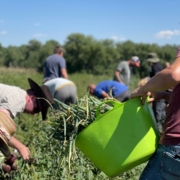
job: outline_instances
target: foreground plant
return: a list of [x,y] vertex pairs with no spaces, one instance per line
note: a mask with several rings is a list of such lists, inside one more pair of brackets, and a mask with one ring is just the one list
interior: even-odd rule
[[[17,119],[16,120],[19,125],[18,134],[23,140],[29,148],[31,152],[31,160],[28,162],[24,162],[20,156],[18,156],[18,169],[14,171],[9,174],[5,174],[2,172],[0,179],[33,180],[39,180],[37,179],[46,180],[63,180],[70,179],[68,180],[97,179],[105,180],[109,179],[106,175],[93,165],[94,164],[75,147],[75,140],[79,133],[96,119],[96,113],[97,107],[103,102],[88,94],[86,94],[83,98],[79,99],[77,103],[69,106],[56,100],[55,100],[58,106],[58,109],[51,109],[49,113],[49,117],[47,121],[43,122],[40,120],[38,120],[38,116],[35,116],[36,120],[35,121],[28,117],[28,120],[25,115],[25,117]],[[120,180],[130,179],[136,176],[138,171],[134,170],[124,173],[122,176],[114,178],[115,180],[119,179]],[[100,112],[103,113],[107,111],[112,108],[111,104],[103,104],[100,109]]]

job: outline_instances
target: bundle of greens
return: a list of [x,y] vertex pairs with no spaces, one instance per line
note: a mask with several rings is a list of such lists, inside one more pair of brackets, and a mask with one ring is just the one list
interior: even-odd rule
[[56,104],[56,108],[58,104],[58,108],[57,110],[53,109],[51,110],[50,115],[50,116],[47,122],[51,127],[52,137],[58,140],[61,146],[61,163],[64,159],[68,158],[69,166],[69,170],[70,168],[71,159],[73,159],[78,156],[76,154],[75,141],[77,136],[80,132],[94,121],[95,121],[97,108],[98,107],[100,106],[99,110],[102,114],[106,112],[112,108],[111,104],[106,103],[102,103],[102,101],[88,94],[86,94],[83,98],[79,99],[77,103],[75,104],[69,105],[69,106],[55,99]]

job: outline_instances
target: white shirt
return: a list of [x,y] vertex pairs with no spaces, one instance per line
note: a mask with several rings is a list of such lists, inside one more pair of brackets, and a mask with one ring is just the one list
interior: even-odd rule
[[45,82],[44,85],[48,86],[53,96],[54,96],[55,92],[59,89],[67,85],[75,85],[73,82],[67,79],[63,78],[55,78],[53,79],[52,79],[48,81]]
[[18,87],[14,86],[7,85],[3,84],[0,84],[0,108],[2,108],[10,111],[10,112],[13,117],[11,118],[17,117],[15,116],[19,113],[22,113],[24,111],[26,103],[26,91]]

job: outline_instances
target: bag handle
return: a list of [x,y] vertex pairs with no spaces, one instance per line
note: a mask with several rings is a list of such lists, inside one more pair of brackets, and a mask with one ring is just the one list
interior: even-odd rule
[[[107,100],[105,101],[104,101],[97,107],[96,112],[96,118],[104,115],[108,112],[112,110],[112,109],[117,107],[123,104],[124,103],[118,102],[120,101],[111,100]],[[101,109],[102,105],[107,104],[108,104],[108,103],[113,105],[113,107],[111,108],[106,112],[102,114],[101,112],[100,114],[100,107]]]

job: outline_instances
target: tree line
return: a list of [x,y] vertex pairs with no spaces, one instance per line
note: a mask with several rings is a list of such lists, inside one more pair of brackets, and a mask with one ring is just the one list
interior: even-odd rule
[[135,43],[131,41],[119,42],[115,42],[112,40],[107,39],[103,40],[97,40],[91,36],[86,36],[82,34],[78,33],[74,33],[67,37],[64,44],[59,44],[59,42],[55,40],[50,40],[43,44],[36,40],[29,40],[28,44],[19,46],[9,46],[6,48],[0,44],[0,66],[11,67],[28,68],[32,68],[36,69],[40,72],[42,72],[44,60],[46,59],[46,57],[52,54],[55,46],[60,45],[64,47],[66,51],[65,57],[67,64],[67,70],[69,74],[74,73],[87,73],[96,75],[103,74],[108,74],[113,76],[113,72],[120,61],[125,60],[129,60],[133,55],[139,56],[141,62],[141,66],[138,70],[134,69],[133,73],[134,73],[140,77],[144,77],[149,75],[147,61],[146,63],[145,58],[149,52],[156,52],[160,59],[163,65],[167,61],[171,63],[173,62],[176,54],[178,45],[168,45],[160,46],[156,44]]

